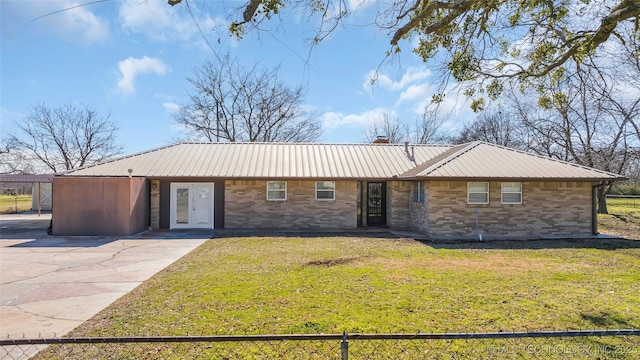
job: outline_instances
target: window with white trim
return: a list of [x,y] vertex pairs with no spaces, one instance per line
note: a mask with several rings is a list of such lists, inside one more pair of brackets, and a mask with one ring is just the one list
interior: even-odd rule
[[502,204],[522,204],[522,182],[501,182],[501,194]]
[[335,200],[335,181],[316,181],[316,200]]
[[417,203],[424,203],[424,182],[420,181],[416,181],[413,185],[413,201]]
[[468,204],[489,204],[489,182],[468,182]]
[[267,181],[267,201],[287,201],[287,181]]

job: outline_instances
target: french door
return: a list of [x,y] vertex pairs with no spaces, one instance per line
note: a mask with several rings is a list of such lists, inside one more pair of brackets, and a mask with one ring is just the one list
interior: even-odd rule
[[213,228],[213,211],[214,207],[213,196],[214,183],[171,183],[171,228]]

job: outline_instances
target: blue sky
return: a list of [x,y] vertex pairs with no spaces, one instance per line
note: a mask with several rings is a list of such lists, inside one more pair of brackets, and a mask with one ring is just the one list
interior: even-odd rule
[[[380,67],[391,36],[371,26],[377,8],[371,1],[355,0],[346,2],[356,12],[345,24],[311,51],[309,45],[318,21],[292,9],[285,9],[280,15],[262,26],[266,31],[249,33],[239,42],[226,33],[229,21],[239,19],[244,1],[189,1],[192,13],[202,30],[202,35],[184,4],[172,7],[164,0],[109,0],[71,9],[34,20],[43,15],[88,2],[64,0],[1,0],[0,4],[1,16],[0,81],[0,109],[2,137],[13,131],[15,121],[19,121],[39,102],[53,107],[67,103],[86,104],[107,115],[119,126],[118,138],[127,154],[173,143],[183,135],[173,123],[172,113],[178,105],[186,102],[190,88],[186,79],[197,67],[213,57],[213,51],[229,54],[248,66],[256,64],[268,68],[280,65],[280,79],[292,87],[303,86],[306,90],[305,104],[319,114],[322,125],[321,142],[340,143],[364,142],[363,127],[386,112],[396,114],[401,121],[413,123],[439,85],[436,74],[410,52],[411,43],[401,44],[403,51],[397,59]],[[468,106],[449,98],[445,104],[448,120],[443,128],[453,131],[470,118]],[[378,81],[373,87],[369,85],[372,74],[379,68]]]

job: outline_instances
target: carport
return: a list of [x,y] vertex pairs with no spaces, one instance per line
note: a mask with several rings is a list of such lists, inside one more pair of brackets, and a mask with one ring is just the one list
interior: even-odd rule
[[52,200],[53,196],[52,185],[54,175],[52,174],[37,175],[31,174],[8,174],[6,175],[0,175],[0,183],[28,183],[32,184],[32,210],[37,210],[39,216],[42,211],[52,211]]

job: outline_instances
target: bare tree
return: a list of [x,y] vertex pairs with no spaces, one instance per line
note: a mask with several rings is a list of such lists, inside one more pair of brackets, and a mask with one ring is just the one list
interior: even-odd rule
[[365,140],[370,143],[381,137],[385,138],[390,143],[400,143],[408,139],[408,127],[398,119],[397,115],[387,112],[383,113],[381,118],[373,119],[366,124],[363,131],[364,131]]
[[278,80],[278,68],[263,71],[254,66],[250,68],[241,67],[236,61],[226,56],[212,61],[208,61],[194,71],[194,76],[188,79],[193,87],[189,103],[182,106],[175,117],[175,122],[183,126],[196,137],[207,141],[252,142],[291,142],[316,141],[320,134],[320,124],[316,115],[303,105],[304,93],[301,87],[289,88]]
[[59,172],[107,160],[122,152],[122,148],[116,141],[117,126],[110,121],[108,116],[101,116],[92,108],[86,105],[78,106],[71,104],[51,108],[42,103],[33,107],[31,113],[25,117],[24,121],[16,124],[19,133],[10,136],[10,142],[14,144],[18,150],[36,162],[40,162],[50,171]]
[[429,102],[424,108],[422,113],[416,117],[416,121],[415,128],[413,132],[415,135],[415,142],[419,144],[442,143],[446,141],[446,137],[442,130],[442,126],[446,120],[446,117],[443,117],[440,112],[439,103],[433,102]]
[[0,145],[0,174],[24,174],[33,173],[34,171],[33,163],[27,159],[27,157],[14,146],[16,145],[3,141]]
[[[554,86],[546,89],[548,96],[540,99],[542,108],[521,96],[512,98],[512,101],[519,117],[519,124],[523,129],[522,145],[528,150],[543,155],[611,172],[624,174],[628,166],[634,159],[633,146],[638,146],[640,139],[636,131],[635,122],[640,114],[640,97],[628,96],[626,92],[616,88],[618,79],[596,67],[583,67],[565,81],[559,82]],[[610,184],[599,188],[599,201],[598,212],[607,213],[605,195],[610,189]]]
[[521,144],[516,134],[516,125],[509,115],[505,115],[501,110],[496,112],[484,112],[477,117],[474,121],[464,126],[460,133],[452,139],[452,143],[460,144],[475,141],[483,141],[499,145],[516,148],[520,148]]

